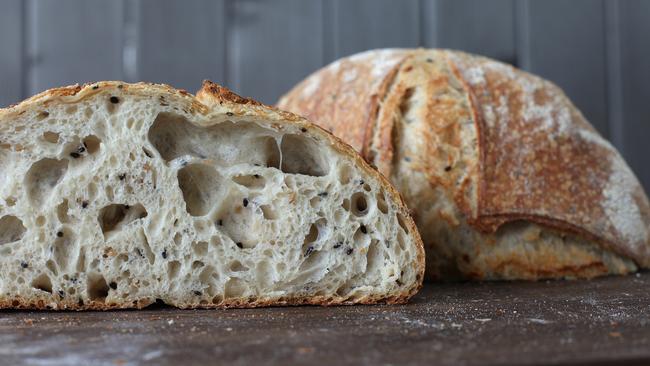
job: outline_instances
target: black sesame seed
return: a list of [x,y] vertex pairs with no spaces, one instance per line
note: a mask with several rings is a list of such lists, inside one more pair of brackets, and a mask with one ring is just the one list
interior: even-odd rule
[[123,89],[124,85],[120,84],[119,86],[118,84],[118,89]]
[[353,251],[353,248],[349,248],[346,250],[346,254],[348,255],[351,255]]
[[451,166],[447,166],[443,169],[447,172],[448,172],[453,168]]
[[326,197],[328,196],[328,192],[321,192],[317,195],[320,197]]
[[340,248],[343,244],[343,243],[344,242],[340,241],[334,245],[333,248],[338,249],[336,248]]
[[96,90],[100,87],[98,85],[94,85],[92,88],[92,90]]
[[144,258],[144,256],[140,248],[136,248],[136,251],[138,255],[142,258]]
[[305,252],[304,256],[307,257],[314,251],[314,247],[313,246],[309,246]]
[[72,158],[76,159],[80,157],[80,154],[76,152],[71,152],[70,155]]
[[61,231],[59,231],[56,233],[57,237],[63,237],[63,232]]
[[301,132],[305,133],[306,131],[307,133],[307,129],[303,127],[302,129],[301,127]]
[[114,96],[110,97],[110,102],[114,104],[120,103],[118,102],[120,101],[118,97]]
[[202,294],[202,292],[200,291],[195,291],[197,290],[193,291],[194,295],[199,296],[203,295]]
[[65,296],[65,292],[62,290],[58,290],[58,293],[61,298],[63,298]]
[[111,282],[109,285],[110,288],[114,290],[118,289],[117,288],[117,283],[115,282]]
[[361,225],[360,227],[360,231],[364,234],[367,234],[367,227],[366,229],[365,225]]
[[256,179],[259,179],[260,177],[260,175],[259,174],[255,174],[252,176]]
[[247,198],[244,198],[243,201],[243,206],[246,207],[248,206],[249,202]]
[[87,208],[89,203],[89,202],[85,200],[83,201],[82,202],[82,208]]
[[119,180],[124,180],[126,176],[126,173],[123,173],[118,176]]
[[365,184],[365,181],[362,179],[359,180],[359,185],[361,185]]
[[147,157],[152,158],[152,156],[150,152],[146,149],[143,149],[144,152]]
[[236,244],[238,248],[242,249],[243,248],[243,244],[241,242],[237,242]]
[[217,221],[217,225],[220,226],[224,225],[223,224],[223,220],[221,219],[220,219]]
[[230,112],[227,112],[226,115],[231,117],[234,116],[234,113]]
[[164,250],[163,250],[162,254],[161,254],[164,259],[168,258],[167,257],[167,253],[166,249]]
[[20,263],[20,265],[23,269],[28,268],[28,263],[27,263],[23,261]]

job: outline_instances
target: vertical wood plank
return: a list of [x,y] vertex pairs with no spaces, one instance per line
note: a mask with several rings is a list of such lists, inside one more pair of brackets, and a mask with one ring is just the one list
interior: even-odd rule
[[353,1],[341,0],[331,0],[333,14],[332,31],[334,50],[334,59],[370,49],[381,48],[408,48],[417,47],[420,42],[420,29],[419,4],[418,0],[404,0],[400,1],[384,0],[357,0]]
[[300,80],[323,65],[323,22],[321,1],[287,0],[268,1],[256,0],[229,1],[229,20],[227,60],[229,85],[243,95],[250,96],[269,104],[275,103],[279,97]]
[[30,1],[29,24],[32,47],[30,51],[34,62],[29,85],[29,92],[33,94],[48,88],[64,85],[102,80],[118,80],[122,78],[122,34],[123,0],[106,1],[100,0],[59,0],[55,1]]
[[623,120],[623,136],[624,154],[628,162],[648,191],[650,187],[650,66],[650,49],[649,45],[650,25],[650,2],[643,0],[627,0],[618,2],[620,13],[620,24],[621,80]]
[[23,71],[23,50],[22,46],[24,37],[23,32],[23,8],[21,0],[10,0],[2,2],[2,11],[0,11],[0,51],[0,92],[0,108],[22,100],[23,95],[22,75]]
[[461,50],[486,56],[512,64],[516,64],[515,33],[515,5],[514,0],[495,0],[491,1],[473,0],[422,0],[422,38],[424,46],[429,47],[447,48]]
[[529,36],[527,43],[528,49],[519,50],[528,53],[529,62],[522,66],[529,71],[548,79],[558,84],[592,124],[606,137],[609,132],[607,121],[607,81],[604,1],[582,0],[567,1],[561,0],[533,1],[527,0],[528,16],[527,24],[529,28],[525,33]]
[[221,83],[225,83],[225,44],[226,40],[225,29],[225,0],[193,0],[180,1],[172,0],[140,0],[138,4],[137,39],[137,64],[136,79],[144,81],[161,82],[193,92],[199,88],[203,79],[208,79]]
[[606,33],[605,37],[606,45],[607,90],[608,103],[607,101],[608,119],[609,139],[616,148],[625,156],[624,145],[624,138],[622,78],[621,57],[621,43],[620,8],[618,0],[605,2],[605,13]]

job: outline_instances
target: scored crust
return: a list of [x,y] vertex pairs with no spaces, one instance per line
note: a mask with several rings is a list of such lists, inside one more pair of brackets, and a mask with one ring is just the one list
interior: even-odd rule
[[[175,305],[179,307],[202,307],[209,308],[256,307],[279,305],[338,305],[383,303],[390,304],[404,303],[421,288],[424,275],[424,250],[420,236],[401,196],[385,178],[369,165],[350,147],[339,139],[323,129],[296,115],[267,106],[248,98],[244,98],[223,87],[209,81],[204,82],[196,97],[182,90],[178,90],[165,85],[145,83],[130,84],[121,82],[106,81],[81,86],[77,85],[49,90],[8,108],[0,110],[0,119],[7,120],[30,112],[39,111],[48,106],[59,104],[73,104],[108,90],[114,95],[125,96],[132,95],[161,98],[161,102],[176,101],[185,105],[186,113],[208,115],[221,114],[238,117],[248,116],[268,121],[281,129],[286,125],[299,128],[305,134],[318,136],[319,139],[326,141],[328,146],[347,157],[353,164],[366,174],[376,179],[397,207],[408,235],[413,239],[416,249],[414,266],[418,280],[399,294],[393,295],[373,294],[350,300],[337,296],[285,296],[280,298],[266,299],[262,296],[256,299],[248,298],[234,298],[226,299],[218,304],[209,303],[205,304]],[[108,304],[103,302],[87,301],[83,304],[67,303],[63,308],[73,310],[93,309],[102,310],[120,308],[142,308],[151,304],[152,300],[148,299],[132,303],[116,303]],[[6,298],[0,301],[0,308],[52,309],[51,302],[38,298]]]
[[[306,116],[337,134],[359,151],[400,189],[416,218],[427,249],[428,278],[443,276],[440,262],[471,262],[459,265],[461,278],[512,278],[587,277],[609,273],[623,273],[636,269],[630,260],[642,267],[650,267],[650,207],[643,189],[616,150],[594,130],[558,87],[549,82],[496,61],[455,51],[392,49],[366,52],[340,60],[308,77],[280,100],[278,107]],[[599,249],[600,253],[587,253],[583,244],[579,254],[562,254],[559,248],[543,254],[538,245],[546,239],[511,244],[499,250],[494,249],[516,222],[527,222],[543,228],[542,233],[561,239],[569,236],[586,245]],[[360,111],[343,114],[337,102],[347,91],[365,87],[365,92],[347,95],[347,103]],[[449,222],[445,230],[429,230],[432,215]],[[359,115],[369,114],[379,108],[373,123],[355,119]],[[435,199],[453,201],[455,207],[434,207]],[[354,126],[361,126],[371,138],[359,139]],[[446,235],[464,236],[445,248]],[[472,258],[489,253],[494,258],[477,263]],[[627,263],[610,264],[612,253]],[[463,253],[438,253],[457,250],[449,246],[464,246]],[[522,247],[529,244],[536,248],[522,254]],[[458,234],[466,227],[472,231],[471,235]]]

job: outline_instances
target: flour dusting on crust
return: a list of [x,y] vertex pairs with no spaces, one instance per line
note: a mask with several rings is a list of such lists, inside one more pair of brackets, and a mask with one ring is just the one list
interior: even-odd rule
[[647,239],[649,234],[647,224],[643,220],[642,216],[637,203],[633,195],[639,184],[636,178],[627,167],[622,159],[617,154],[611,158],[611,170],[609,179],[603,191],[604,200],[602,205],[613,226],[629,245],[634,246],[636,251]]

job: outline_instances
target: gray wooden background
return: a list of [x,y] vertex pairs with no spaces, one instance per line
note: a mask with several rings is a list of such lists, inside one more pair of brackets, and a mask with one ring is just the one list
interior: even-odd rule
[[298,81],[316,69],[340,57],[368,49],[384,47],[441,47],[459,49],[490,56],[551,79],[562,87],[599,131],[618,147],[646,187],[650,186],[650,0],[271,0],[2,0],[0,6],[0,106],[4,106],[51,87],[98,80],[152,81],[163,82],[194,92],[203,78],[208,78],[228,86],[238,92],[271,104]]

